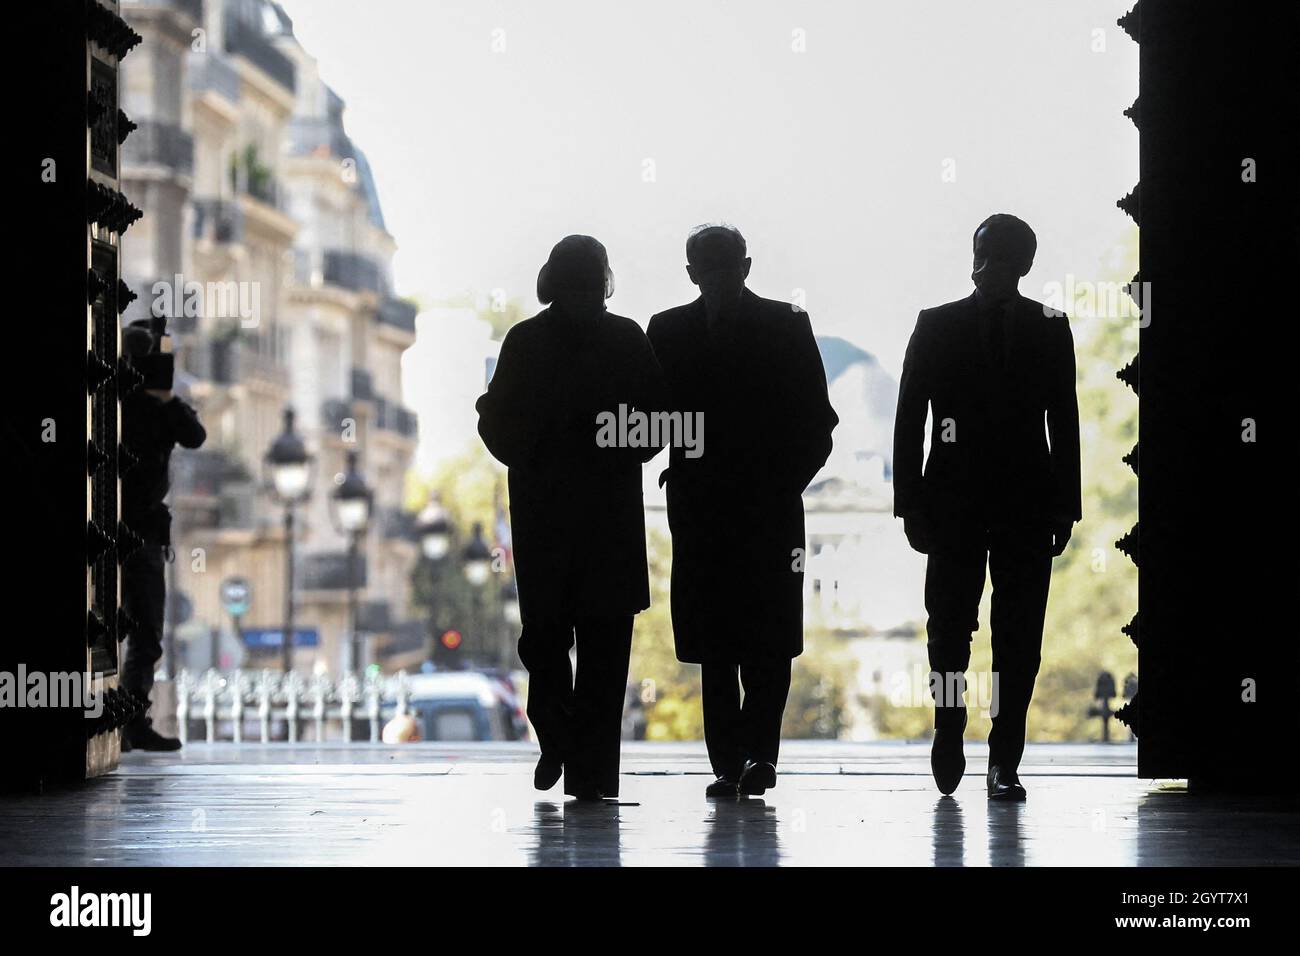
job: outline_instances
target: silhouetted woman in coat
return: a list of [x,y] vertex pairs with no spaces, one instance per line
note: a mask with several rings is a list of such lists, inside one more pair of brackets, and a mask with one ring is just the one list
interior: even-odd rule
[[[605,310],[614,286],[604,246],[590,236],[569,236],[555,246],[538,276],[537,296],[549,308],[509,329],[486,393],[477,402],[480,435],[491,453],[508,468],[514,558],[523,624],[518,653],[529,674],[527,710],[542,748],[534,779],[538,789],[549,789],[564,773],[566,794],[586,800],[617,796],[621,721],[634,615],[649,606],[641,466],[658,447],[601,447],[597,420],[601,413],[619,414],[620,405],[646,411],[664,406],[661,375],[650,344],[638,324]],[[577,640],[577,675],[571,671],[569,652]]]

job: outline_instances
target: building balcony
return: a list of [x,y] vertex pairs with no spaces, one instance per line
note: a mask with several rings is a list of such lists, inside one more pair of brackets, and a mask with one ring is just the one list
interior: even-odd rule
[[266,342],[254,337],[247,338],[233,337],[229,338],[209,338],[193,350],[192,357],[192,371],[199,379],[226,386],[258,381],[287,387],[289,380],[288,369],[270,353]]
[[302,557],[297,587],[303,590],[346,590],[351,587],[364,588],[367,578],[367,565],[365,555],[358,553],[356,557],[356,579],[352,580],[349,567],[349,554],[345,551],[331,551],[307,554]]
[[278,49],[256,26],[234,17],[227,17],[225,28],[225,48],[228,54],[241,56],[264,73],[291,94],[296,92],[296,69],[292,60]]
[[212,51],[202,53],[190,52],[187,63],[190,89],[197,93],[211,92],[220,96],[233,105],[238,103],[241,95],[242,81],[237,71],[226,58]]
[[407,300],[391,296],[384,299],[377,310],[376,317],[378,322],[414,334],[416,317],[419,311],[415,304]]
[[354,291],[368,291],[380,294],[386,291],[386,280],[378,264],[370,258],[362,254],[344,250],[325,250],[322,259],[322,277],[324,282]]
[[126,165],[135,167],[158,166],[180,175],[189,176],[193,174],[194,154],[193,140],[190,134],[174,124],[142,119],[123,145],[123,158]]
[[322,403],[321,414],[321,424],[324,429],[333,432],[341,432],[344,428],[348,419],[355,420],[355,412],[352,405],[349,401],[341,399],[329,399]]
[[244,221],[242,209],[237,203],[221,199],[194,199],[193,204],[195,213],[193,230],[194,238],[220,244],[240,243],[244,234]]
[[375,424],[378,429],[394,433],[413,440],[418,437],[418,417],[415,413],[395,402],[382,398],[375,398],[376,412]]
[[209,530],[224,528],[251,528],[255,526],[257,488],[253,477],[242,463],[225,451],[201,449],[176,453],[172,461],[172,497],[174,509],[186,529]]

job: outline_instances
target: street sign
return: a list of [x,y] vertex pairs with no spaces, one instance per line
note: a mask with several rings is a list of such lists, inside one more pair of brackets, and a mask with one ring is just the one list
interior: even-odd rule
[[251,586],[247,579],[240,577],[229,577],[222,581],[220,588],[220,599],[223,607],[230,616],[240,617],[248,611],[251,603]]
[[[242,630],[242,635],[245,645],[250,648],[281,648],[283,629],[279,628],[247,628]],[[293,645],[297,647],[319,647],[319,631],[315,628],[294,628]]]

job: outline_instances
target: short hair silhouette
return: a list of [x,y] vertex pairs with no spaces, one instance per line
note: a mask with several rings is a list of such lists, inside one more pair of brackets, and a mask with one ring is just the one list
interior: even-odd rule
[[739,266],[747,256],[747,245],[743,236],[737,228],[728,224],[705,224],[693,227],[686,241],[686,255],[688,264],[712,267],[724,267]]
[[972,237],[972,245],[980,231],[987,228],[991,235],[996,234],[996,241],[999,246],[1005,249],[1019,261],[1031,264],[1035,256],[1037,243],[1035,234],[1030,226],[1021,219],[1011,214],[997,213],[988,217],[977,227]]
[[606,299],[613,295],[614,282],[605,247],[595,238],[585,235],[569,235],[553,247],[547,261],[539,272],[537,282],[537,299],[543,304],[551,304],[557,296],[567,293],[600,294]]

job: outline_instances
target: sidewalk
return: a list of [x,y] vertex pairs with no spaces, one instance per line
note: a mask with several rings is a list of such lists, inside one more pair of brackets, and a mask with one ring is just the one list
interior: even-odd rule
[[940,798],[929,776],[928,744],[809,742],[785,743],[779,785],[763,797],[731,802],[707,801],[702,790],[710,778],[702,744],[625,743],[621,803],[595,806],[566,802],[559,787],[542,795],[531,788],[533,744],[419,744],[394,747],[364,744],[190,744],[178,755],[127,754],[119,772],[81,787],[0,801],[0,865],[185,865],[256,866],[316,864],[463,865],[1175,865],[1300,864],[1300,841],[1286,808],[1279,801],[1191,797],[1177,785],[1136,779],[1136,745],[1029,745],[1021,772],[1030,800],[1024,805],[989,805],[983,793],[984,745],[967,744],[968,775],[952,800]]

